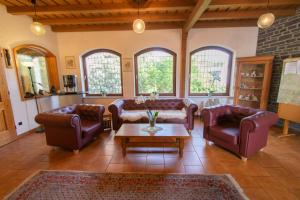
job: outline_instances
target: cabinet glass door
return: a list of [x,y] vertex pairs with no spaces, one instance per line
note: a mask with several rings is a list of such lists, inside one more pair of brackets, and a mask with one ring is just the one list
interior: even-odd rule
[[260,64],[242,63],[240,67],[239,73],[240,79],[239,85],[237,86],[239,90],[238,103],[240,105],[248,107],[256,108],[260,108],[260,104],[263,86],[264,77],[265,65],[266,64]]

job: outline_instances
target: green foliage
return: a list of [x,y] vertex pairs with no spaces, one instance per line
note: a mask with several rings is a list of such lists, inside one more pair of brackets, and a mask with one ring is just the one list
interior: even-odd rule
[[162,56],[157,59],[157,57],[153,57],[141,56],[139,57],[138,58],[138,62],[139,66],[138,77],[139,85],[138,85],[140,94],[141,93],[150,93],[154,91],[158,92],[159,93],[172,93],[173,91],[173,60],[172,56]]
[[[208,62],[198,63],[195,61],[197,60],[192,57],[191,62],[191,83],[190,87],[191,93],[215,93],[213,92],[224,93],[225,91],[226,86],[221,84],[221,71],[217,70],[218,69],[223,68],[221,67],[225,64],[222,62]],[[207,70],[203,70],[203,68],[207,68]],[[211,70],[216,70],[214,71],[209,71]]]
[[113,54],[107,53],[96,53],[86,58],[87,66],[88,83],[89,91],[90,94],[102,94],[100,95],[109,94],[120,94],[121,92],[121,82],[120,61],[120,57]]

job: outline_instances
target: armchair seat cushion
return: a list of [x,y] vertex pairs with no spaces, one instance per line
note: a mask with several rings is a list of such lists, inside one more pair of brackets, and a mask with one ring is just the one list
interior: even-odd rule
[[[185,109],[184,108],[181,110],[156,110],[159,112],[158,117],[158,119],[160,119],[164,121],[166,120],[168,121],[174,119],[183,120],[187,117]],[[123,121],[131,121],[131,122],[140,120],[143,118],[147,118],[147,115],[146,110],[122,110],[122,112],[120,116]]]
[[85,137],[90,134],[92,134],[96,131],[101,128],[101,124],[99,122],[95,121],[81,120],[81,126],[82,132],[82,136]]
[[233,126],[221,126],[215,125],[210,128],[210,132],[211,136],[223,141],[227,143],[232,143],[230,144],[236,145],[238,144],[239,132],[239,127]]

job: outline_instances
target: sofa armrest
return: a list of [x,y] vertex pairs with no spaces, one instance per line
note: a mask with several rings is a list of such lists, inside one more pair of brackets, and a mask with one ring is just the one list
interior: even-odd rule
[[114,101],[108,106],[108,109],[111,113],[112,114],[112,118],[113,130],[118,130],[121,125],[121,121],[120,117],[124,104],[124,100],[120,99],[118,99]]
[[229,115],[231,114],[231,110],[229,106],[227,105],[220,105],[222,106],[217,106],[206,108],[205,108],[201,111],[201,115],[204,121],[204,127],[208,127],[216,125],[218,121],[218,118],[223,116],[225,115]]
[[97,121],[101,123],[102,123],[103,119],[103,115],[105,111],[105,107],[103,105],[87,104],[81,104],[76,106],[76,115],[77,113],[80,117],[80,118],[84,120]]
[[40,124],[42,124],[45,126],[67,127],[74,128],[80,127],[80,117],[76,114],[70,114],[52,113],[40,113],[42,114],[38,114],[35,118],[35,121]]
[[188,129],[191,130],[194,128],[194,117],[195,113],[198,109],[198,107],[196,103],[193,103],[195,102],[189,99],[187,99],[185,100],[184,101],[187,117],[187,119]]

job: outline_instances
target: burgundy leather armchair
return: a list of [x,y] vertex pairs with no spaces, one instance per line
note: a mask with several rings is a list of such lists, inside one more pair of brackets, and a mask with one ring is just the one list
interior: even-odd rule
[[206,140],[211,141],[220,146],[242,157],[244,161],[250,156],[254,154],[258,151],[263,149],[267,145],[268,134],[269,128],[277,122],[278,118],[276,114],[271,112],[259,110],[237,106],[229,105],[221,105],[223,106],[212,107],[203,109],[201,113],[204,120],[204,129],[203,136]]
[[53,146],[59,146],[64,148],[71,149],[76,153],[78,153],[80,149],[88,143],[93,140],[96,135],[103,131],[102,125],[103,119],[103,114],[105,110],[104,106],[100,105],[82,104],[78,105],[67,106],[47,112],[39,114],[35,117],[35,121],[40,124],[43,124],[45,128],[46,140],[48,145]]
[[[116,131],[120,128],[123,123],[148,123],[148,118],[145,116],[140,117],[133,120],[129,120],[124,118],[124,117],[127,112],[131,116],[136,114],[147,113],[144,111],[146,107],[151,109],[160,111],[158,116],[157,123],[173,123],[184,124],[186,128],[189,132],[193,130],[194,126],[194,115],[198,108],[198,106],[190,100],[186,99],[174,98],[168,98],[166,99],[158,99],[153,101],[147,100],[145,105],[141,104],[136,104],[134,99],[120,99],[116,100],[109,105],[108,109],[112,114],[113,129]],[[164,111],[167,113],[165,115]]]

